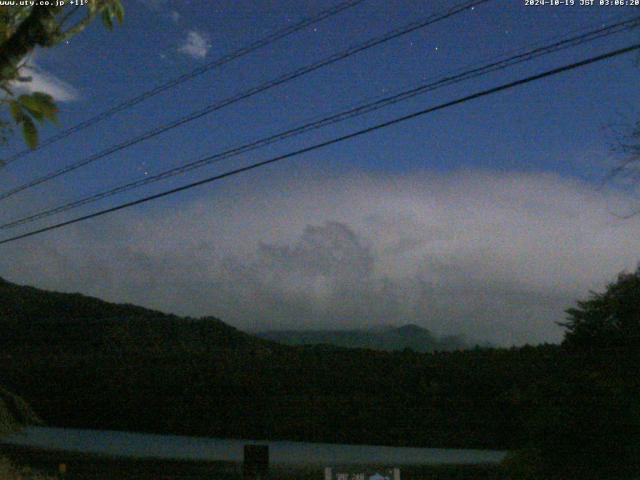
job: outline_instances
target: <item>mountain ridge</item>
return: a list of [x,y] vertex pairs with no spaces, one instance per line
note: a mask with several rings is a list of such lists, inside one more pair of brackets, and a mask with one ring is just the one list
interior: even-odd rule
[[312,345],[321,344],[350,348],[362,348],[386,351],[395,351],[408,349],[423,353],[438,351],[450,351],[469,348],[469,345],[462,336],[450,336],[436,337],[426,328],[413,324],[397,326],[382,326],[364,329],[321,329],[299,330],[295,329],[258,331],[254,334],[260,338],[292,346]]

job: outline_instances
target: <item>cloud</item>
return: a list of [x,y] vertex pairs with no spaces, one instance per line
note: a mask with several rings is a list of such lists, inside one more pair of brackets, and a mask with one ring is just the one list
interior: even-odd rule
[[25,77],[30,78],[30,81],[22,82],[12,82],[12,88],[18,93],[24,93],[43,92],[49,94],[58,102],[68,102],[78,100],[79,96],[78,92],[74,87],[51,74],[45,71],[33,64],[23,68],[21,74]]
[[187,37],[183,44],[180,46],[179,51],[194,58],[199,59],[205,58],[211,47],[208,36],[205,34],[194,30],[192,30],[187,33]]
[[0,274],[10,280],[48,288],[82,292],[121,302],[126,301],[193,316],[215,315],[236,326],[250,330],[274,328],[321,327],[342,328],[413,322],[431,329],[437,334],[464,334],[472,338],[506,345],[560,340],[562,331],[554,322],[564,320],[564,310],[593,289],[600,289],[622,269],[633,269],[639,259],[640,222],[636,219],[622,221],[611,214],[630,200],[623,191],[601,190],[580,182],[549,174],[464,171],[444,175],[431,172],[397,175],[350,174],[325,180],[313,170],[302,170],[271,179],[249,175],[224,184],[193,201],[141,211],[133,210],[4,247],[0,261]]

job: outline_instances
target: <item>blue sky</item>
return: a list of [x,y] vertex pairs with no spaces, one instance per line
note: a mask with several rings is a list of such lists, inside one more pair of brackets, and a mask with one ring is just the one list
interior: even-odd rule
[[[248,99],[116,155],[65,179],[60,187],[89,192],[106,184],[101,172],[108,168],[110,180],[114,181],[153,171],[268,134],[386,93],[398,91],[480,61],[548,38],[638,13],[632,9],[596,7],[526,7],[517,2],[496,0]],[[608,154],[606,127],[626,116],[634,118],[639,92],[633,87],[637,71],[633,54],[451,109],[321,153],[323,159],[338,168],[401,171],[427,167],[445,171],[462,167],[540,169],[588,179],[602,172],[590,162],[566,160],[586,156],[597,159]],[[127,2],[127,22],[110,34],[98,24],[66,45],[36,54],[36,65],[68,84],[77,100],[61,103],[61,125],[73,125],[118,102],[210,61],[286,25],[328,7],[331,2],[200,2],[149,0]],[[92,128],[44,150],[12,169],[12,174],[21,179],[36,171],[73,161],[208,104],[374,36],[452,6],[456,2],[388,2],[368,0],[361,5],[233,63],[199,77]],[[421,96],[397,107],[278,147],[277,152],[367,125],[508,80],[629,43],[639,38],[635,30],[505,71]],[[429,152],[429,162],[425,166],[424,151]],[[247,160],[265,157],[258,153]]]
[[[397,227],[414,213],[422,219],[415,229],[425,228],[424,202],[448,201],[447,208],[466,192],[450,193],[456,182],[471,195],[464,202],[513,202],[512,182],[522,182],[522,200],[499,208],[512,208],[519,218],[534,208],[530,223],[499,222],[486,230],[498,213],[488,210],[481,232],[493,232],[499,245],[503,228],[523,234],[549,229],[544,238],[559,238],[554,253],[574,235],[569,230],[594,224],[593,239],[616,217],[605,215],[630,199],[612,187],[602,190],[599,182],[617,160],[611,149],[612,127],[638,118],[637,55],[631,54],[455,107],[274,166],[138,207],[135,212],[34,238],[12,249],[32,260],[28,269],[23,257],[0,265],[11,279],[84,292],[190,314],[216,314],[244,328],[295,327],[295,306],[301,304],[290,290],[259,294],[274,308],[261,316],[252,310],[232,318],[248,294],[244,289],[231,308],[193,298],[220,280],[209,269],[198,288],[190,284],[175,301],[166,301],[168,285],[150,296],[134,273],[115,269],[108,280],[78,280],[94,261],[104,270],[109,260],[88,246],[99,236],[103,251],[121,247],[141,254],[155,265],[184,234],[193,245],[205,244],[226,258],[268,255],[260,249],[261,243],[288,244],[290,256],[301,255],[308,226],[325,225],[324,234],[348,241],[331,222],[337,222],[363,237],[356,243],[373,255],[371,275],[376,281],[403,275],[390,273],[378,251],[389,247],[365,219],[383,218]],[[502,54],[572,32],[640,14],[633,7],[525,7],[522,2],[496,0],[243,101],[5,201],[2,220],[70,200],[289,128],[377,97],[399,91]],[[124,24],[109,33],[99,23],[64,45],[34,54],[34,82],[59,98],[61,127],[71,126],[113,105],[336,3],[282,0],[278,2],[129,0]],[[228,65],[212,71],[6,167],[0,186],[5,190],[250,87],[375,36],[454,5],[453,1],[395,1],[367,0],[360,5]],[[82,214],[279,154],[486,88],[638,41],[638,29],[411,99],[394,107],[306,135],[75,211]],[[558,339],[558,330],[548,326],[583,289],[598,286],[622,268],[631,268],[637,261],[632,240],[638,222],[632,220],[617,228],[610,245],[589,243],[563,268],[572,275],[555,279],[554,266],[519,291],[518,296],[541,286],[545,296],[563,282],[572,286],[540,316],[541,327],[527,328],[522,318],[512,332],[492,338],[503,343]],[[497,275],[477,267],[483,256],[470,246],[445,252],[422,239],[413,263],[431,265],[431,273],[441,268],[430,262],[440,254],[458,271],[477,276],[480,286]],[[442,332],[490,337],[493,331],[479,319],[465,323],[478,301],[455,313],[455,328],[447,326],[447,306],[441,306],[438,325],[421,322]],[[187,212],[200,211],[205,225],[230,197],[246,210],[228,211],[224,231],[237,233],[225,240],[189,222]],[[325,304],[321,313],[307,312],[306,326],[366,324],[369,311],[333,312]],[[309,208],[279,234],[247,224],[257,202],[274,224],[286,225],[287,209],[303,203]],[[439,212],[430,228],[464,231],[466,206]],[[548,190],[565,193],[557,201],[576,213],[564,224],[538,207],[552,197]],[[408,199],[400,193],[418,180],[442,193]],[[537,261],[525,250],[513,254],[513,270],[530,271]],[[597,197],[597,218],[582,223],[579,205]],[[155,244],[130,233],[146,222],[155,233]],[[329,283],[323,269],[286,274]],[[187,262],[161,275],[198,276]],[[469,286],[457,285],[463,273],[450,279],[460,301],[468,297]],[[180,236],[170,224],[159,230],[160,219],[179,214]],[[394,316],[420,323],[419,301],[413,300],[413,312]],[[324,193],[361,207],[344,216],[345,205],[333,203]],[[603,265],[581,266],[583,260],[592,256],[610,259]],[[5,151],[7,155],[24,148],[17,137]],[[115,278],[127,277],[135,287],[117,286]],[[478,245],[485,240],[470,234],[466,245]],[[42,130],[43,139],[58,130],[50,125]],[[413,287],[396,282],[397,291],[415,291]],[[315,191],[316,210],[306,191]],[[404,198],[395,210],[385,206]],[[367,188],[381,181],[380,191]],[[54,269],[50,261],[63,257]],[[501,284],[518,283],[505,277]],[[539,252],[549,262],[550,252]],[[496,197],[483,197],[494,189]],[[407,238],[392,241],[404,245]]]

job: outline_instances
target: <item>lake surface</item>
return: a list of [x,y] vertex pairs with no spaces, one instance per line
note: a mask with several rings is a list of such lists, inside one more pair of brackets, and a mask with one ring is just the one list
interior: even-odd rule
[[29,427],[18,433],[3,437],[0,442],[18,446],[125,457],[169,459],[175,460],[227,461],[242,462],[243,446],[252,443],[269,446],[271,463],[288,464],[318,464],[327,465],[376,463],[394,465],[498,463],[503,459],[507,452],[485,450],[414,448],[359,445],[349,445],[280,441],[263,441],[193,437],[90,430],[37,427]]

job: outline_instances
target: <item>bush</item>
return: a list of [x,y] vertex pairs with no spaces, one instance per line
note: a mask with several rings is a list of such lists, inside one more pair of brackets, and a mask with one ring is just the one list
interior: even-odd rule
[[7,459],[3,457],[0,457],[0,480],[53,480],[54,477],[47,476],[34,471],[27,467],[16,467]]

